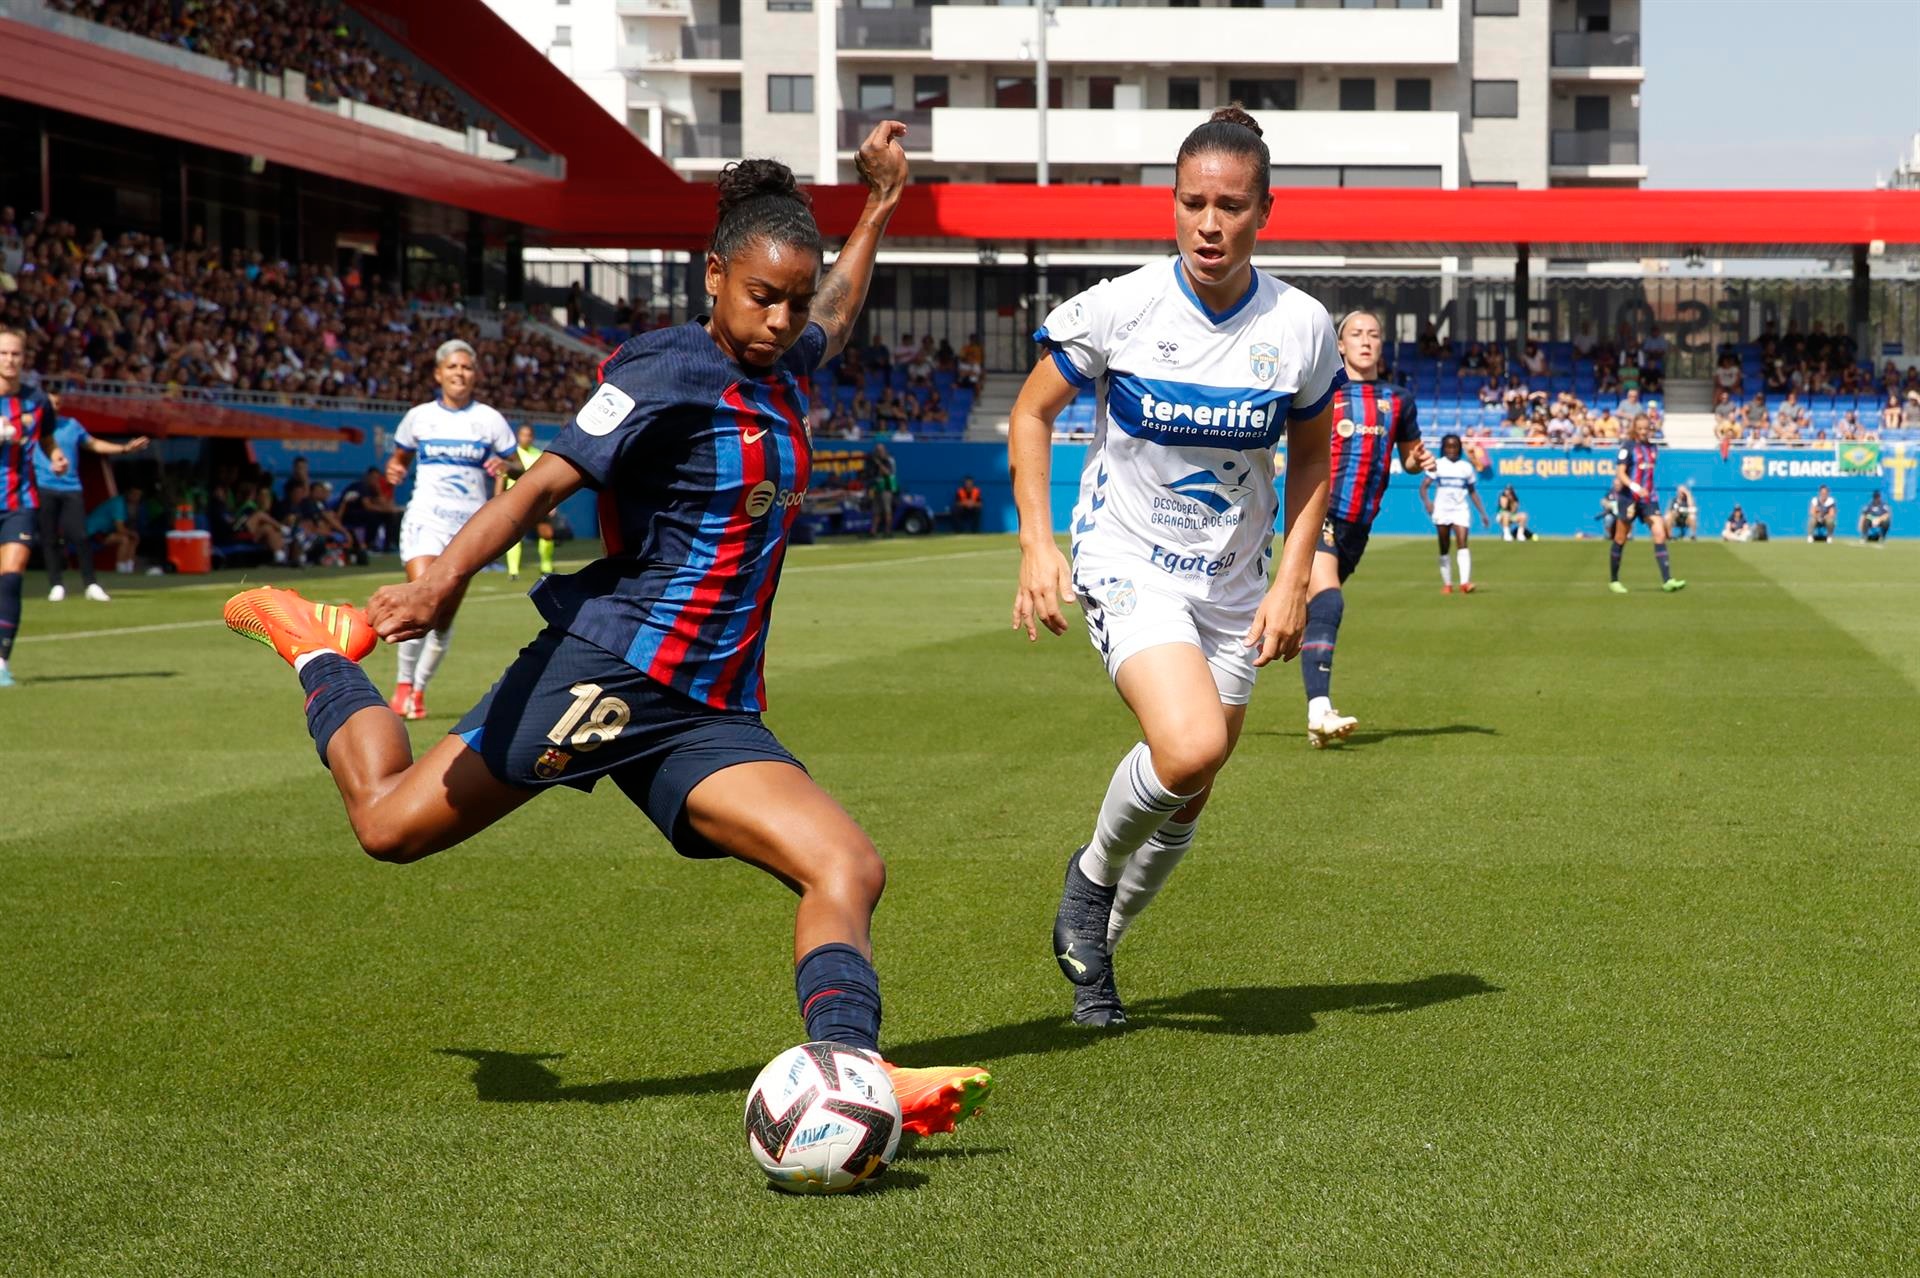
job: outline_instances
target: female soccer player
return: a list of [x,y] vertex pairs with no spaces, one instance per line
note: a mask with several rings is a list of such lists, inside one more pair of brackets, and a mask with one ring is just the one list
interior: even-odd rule
[[1328,512],[1311,572],[1301,666],[1308,704],[1308,740],[1315,749],[1348,737],[1359,721],[1334,709],[1330,698],[1333,655],[1344,612],[1343,584],[1359,566],[1396,461],[1408,474],[1433,469],[1434,460],[1420,439],[1415,402],[1409,390],[1379,380],[1383,329],[1377,314],[1357,309],[1340,321],[1337,343],[1348,382],[1334,391],[1330,451],[1330,490]]
[[[1046,351],[1027,379],[1011,416],[1010,455],[1023,555],[1011,622],[1034,640],[1037,625],[1064,634],[1061,600],[1079,596],[1090,636],[1145,738],[1120,760],[1086,845],[1069,856],[1052,951],[1075,991],[1075,1022],[1113,1026],[1125,1022],[1110,952],[1186,851],[1216,775],[1235,745],[1258,667],[1300,652],[1315,537],[1326,515],[1330,400],[1343,375],[1325,307],[1251,267],[1255,238],[1272,213],[1268,149],[1250,115],[1226,107],[1187,136],[1177,155],[1174,205],[1177,254],[1064,301],[1035,335]],[[1071,567],[1053,540],[1048,467],[1054,419],[1086,385],[1099,387],[1095,430],[1073,519]],[[1267,568],[1276,511],[1274,448],[1287,435],[1285,531],[1296,529]]]
[[[1445,594],[1453,594],[1453,576],[1449,558],[1450,543],[1456,539],[1461,593],[1474,593],[1469,544],[1469,502],[1478,513],[1483,530],[1492,526],[1488,514],[1477,493],[1476,472],[1473,464],[1464,458],[1461,437],[1449,433],[1442,439],[1442,455],[1434,469],[1421,480],[1420,497],[1436,529],[1439,548],[1439,568]],[[1437,487],[1437,496],[1429,498],[1429,489]]]
[[41,391],[24,385],[26,354],[24,334],[0,327],[0,688],[15,686],[8,664],[21,621],[25,571],[37,525],[38,492],[36,479],[42,465],[55,476],[67,473],[69,460],[53,439],[54,412]]
[[[509,464],[515,456],[513,431],[499,411],[473,398],[478,374],[473,348],[463,340],[444,341],[436,351],[434,379],[440,394],[408,411],[394,435],[394,449],[384,471],[388,482],[399,486],[417,456],[420,470],[400,528],[400,553],[409,582],[419,580],[473,515],[500,489]],[[439,615],[439,624],[423,637],[398,644],[396,685],[390,707],[409,721],[425,718],[424,691],[448,648],[455,614],[465,591],[464,580],[448,606]]]
[[[482,507],[419,578],[377,591],[365,616],[265,588],[229,600],[227,625],[274,648],[300,672],[310,729],[362,846],[378,859],[407,863],[463,841],[556,783],[587,790],[607,775],[686,856],[731,856],[764,869],[797,892],[796,989],[808,1036],[876,1053],[882,1009],[868,931],[886,873],[872,842],[764,726],[762,664],[771,604],[810,468],[805,377],[843,347],[867,292],[876,247],[908,179],[901,123],[878,124],[858,153],[869,196],[859,222],[823,283],[821,235],[789,169],[771,160],[741,161],[720,176],[718,221],[705,264],[713,315],[632,338],[604,365],[602,385],[514,487]],[[402,724],[355,662],[381,637],[400,642],[441,625],[469,579],[583,485],[600,491],[608,555],[577,574],[545,577],[531,594],[547,625],[464,720],[416,763]],[[991,1078],[982,1069],[890,1069],[908,1131],[944,1131],[982,1104]]]
[[[534,445],[535,434],[531,426],[523,425],[518,428],[514,462],[504,485],[510,488],[518,477],[530,469],[544,452]],[[541,573],[548,574],[554,572],[554,527],[550,518],[542,518],[534,528]],[[507,549],[506,558],[510,580],[518,580],[522,557],[523,541],[517,541]]]
[[1636,521],[1649,525],[1655,556],[1662,579],[1662,590],[1671,593],[1685,588],[1686,581],[1672,577],[1668,546],[1669,532],[1657,494],[1656,477],[1658,447],[1651,439],[1651,420],[1645,412],[1633,416],[1627,438],[1622,441],[1616,458],[1615,489],[1616,516],[1611,531],[1609,591],[1620,595],[1629,591],[1618,579],[1624,547]]

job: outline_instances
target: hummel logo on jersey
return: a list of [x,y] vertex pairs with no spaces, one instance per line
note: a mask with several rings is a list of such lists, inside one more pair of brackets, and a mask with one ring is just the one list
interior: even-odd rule
[[1158,363],[1173,364],[1177,362],[1178,342],[1163,339],[1155,342],[1156,350],[1155,358]]
[[743,431],[743,442],[750,445],[756,443],[767,434],[770,428],[764,427],[756,431],[751,430]]

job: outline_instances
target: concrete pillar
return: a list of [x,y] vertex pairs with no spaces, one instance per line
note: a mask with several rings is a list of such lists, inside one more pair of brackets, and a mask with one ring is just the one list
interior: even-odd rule
[[525,299],[524,245],[524,230],[516,226],[507,232],[505,247],[505,299],[508,305],[521,305]]
[[1853,265],[1849,297],[1849,330],[1856,344],[1856,358],[1864,358],[1871,366],[1879,363],[1878,343],[1871,343],[1869,330],[1871,293],[1870,288],[1869,249],[1867,245],[1859,244],[1853,246]]
[[1516,360],[1522,355],[1527,341],[1530,321],[1530,247],[1526,244],[1517,244],[1515,248],[1514,309],[1517,321],[1517,330],[1510,355]]
[[484,302],[485,286],[484,264],[485,252],[485,231],[484,220],[478,215],[469,212],[463,264],[464,268],[464,294],[470,303],[479,304]]

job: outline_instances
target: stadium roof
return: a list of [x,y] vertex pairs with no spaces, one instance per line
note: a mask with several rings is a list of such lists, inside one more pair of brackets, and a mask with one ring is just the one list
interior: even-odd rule
[[[564,176],[462,154],[0,17],[0,64],[10,68],[4,93],[70,112],[520,222],[539,240],[576,246],[690,248],[705,244],[713,209],[713,188],[687,182],[478,0],[354,0],[354,6],[499,118],[564,161]],[[1262,246],[1306,254],[1407,257],[1508,255],[1522,243],[1537,257],[1596,260],[1687,255],[1796,258],[1842,256],[1863,244],[1920,245],[1920,192],[1696,191],[1560,188],[1551,190],[1289,190],[1281,192]],[[911,187],[891,229],[893,236],[921,241],[978,244],[1136,245],[1166,243],[1173,225],[1164,187],[953,185]],[[821,187],[814,190],[823,229],[835,236],[850,230],[865,196],[858,187]]]

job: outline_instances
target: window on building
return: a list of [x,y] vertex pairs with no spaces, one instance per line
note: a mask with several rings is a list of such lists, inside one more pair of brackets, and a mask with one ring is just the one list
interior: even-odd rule
[[1343,111],[1371,111],[1375,109],[1376,83],[1372,78],[1341,78],[1339,92],[1339,108]]
[[1513,118],[1518,116],[1518,82],[1513,80],[1486,80],[1472,82],[1472,115],[1476,118]]
[[[1014,109],[1031,109],[1037,106],[1034,82],[1032,76],[1000,76],[994,80],[995,107]],[[1048,84],[1049,108],[1056,109],[1063,106],[1062,80],[1058,77],[1050,77]]]
[[1175,165],[1142,165],[1139,171],[1139,184],[1143,186],[1161,186],[1170,187],[1175,184]]
[[1275,187],[1336,187],[1340,185],[1340,168],[1331,166],[1275,166],[1270,169],[1271,184]]
[[811,113],[814,109],[813,77],[809,75],[769,75],[767,79],[768,91],[768,112],[773,113]]
[[1520,0],[1473,0],[1473,16],[1518,16]]
[[1611,128],[1611,99],[1604,95],[1578,95],[1574,100],[1575,129],[1579,131],[1605,131]]
[[1177,77],[1168,80],[1168,110],[1198,110],[1200,106],[1200,82],[1199,78]]
[[1611,31],[1611,0],[1576,0],[1576,30],[1584,32],[1603,33]]
[[1517,189],[1519,185],[1517,181],[1476,180],[1471,183],[1472,188],[1481,189]]
[[1432,107],[1432,81],[1426,78],[1398,78],[1395,82],[1395,111],[1430,111]]
[[1229,101],[1241,102],[1249,111],[1272,110],[1293,110],[1297,108],[1297,81],[1280,79],[1229,79]]
[[1346,187],[1361,188],[1399,187],[1404,188],[1438,188],[1441,184],[1441,169],[1437,166],[1344,166],[1341,185]]
[[738,88],[724,88],[715,90],[714,94],[717,106],[718,123],[732,125],[739,125],[742,119],[742,94]]
[[913,83],[914,100],[913,104],[916,109],[927,109],[949,107],[949,78],[945,75],[915,75]]
[[1095,76],[1089,79],[1089,93],[1088,108],[1098,110],[1114,110],[1115,91],[1120,82],[1118,77]]
[[812,0],[767,0],[767,10],[771,12],[810,12],[813,8]]
[[571,37],[571,26],[556,26],[553,43],[554,47],[570,47],[572,42]]
[[857,108],[862,111],[891,111],[895,106],[894,81],[891,75],[859,75],[857,86]]

